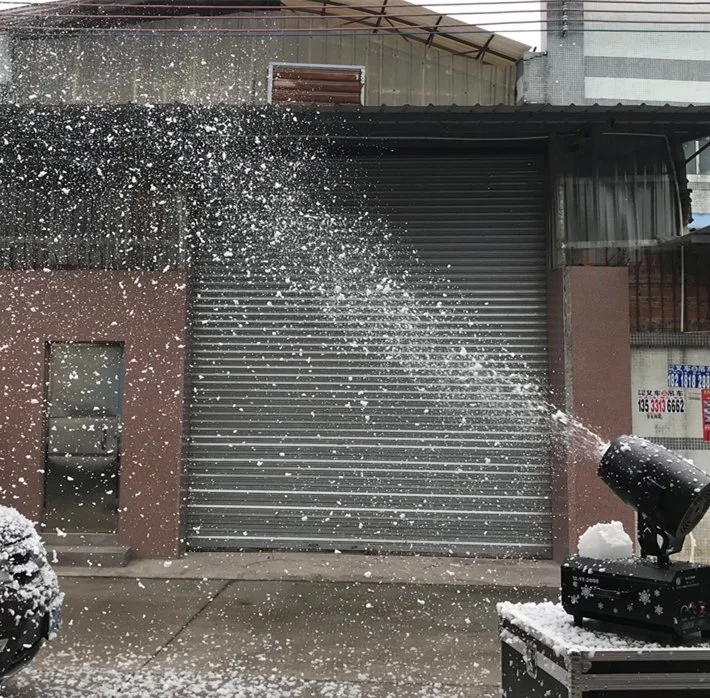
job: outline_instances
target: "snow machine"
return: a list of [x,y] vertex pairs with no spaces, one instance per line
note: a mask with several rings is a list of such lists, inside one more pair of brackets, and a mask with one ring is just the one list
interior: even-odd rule
[[641,555],[619,560],[603,560],[575,555],[567,558],[561,567],[561,602],[565,611],[574,617],[575,623],[580,626],[585,618],[607,621],[670,634],[675,641],[682,641],[687,636],[699,633],[705,638],[710,637],[710,567],[686,562],[671,562],[669,555],[681,551],[686,536],[696,527],[710,507],[710,477],[690,462],[669,450],[638,437],[622,436],[612,443],[601,458],[598,474],[623,501],[636,509],[638,516],[638,538]]

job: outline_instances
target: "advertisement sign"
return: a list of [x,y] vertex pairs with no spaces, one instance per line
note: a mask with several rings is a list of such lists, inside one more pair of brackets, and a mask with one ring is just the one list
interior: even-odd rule
[[637,392],[637,411],[648,419],[653,419],[660,420],[667,416],[685,414],[686,408],[685,391],[681,389],[671,389],[661,388],[659,389],[639,389]]
[[667,373],[668,387],[675,388],[692,388],[697,389],[710,388],[710,366],[706,365],[688,364],[673,364],[669,363]]
[[651,439],[687,439],[688,448],[694,447],[701,450],[710,466],[710,429],[708,425],[710,412],[710,348],[703,348],[675,347],[632,347],[632,374],[631,389],[633,433]]
[[710,442],[710,389],[703,389],[701,395],[702,414],[703,434],[703,440],[706,442]]

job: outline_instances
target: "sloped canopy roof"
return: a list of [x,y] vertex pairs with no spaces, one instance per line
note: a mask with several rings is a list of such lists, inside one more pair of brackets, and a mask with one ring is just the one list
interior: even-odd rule
[[[418,41],[453,54],[474,58],[493,65],[512,65],[530,48],[526,45],[405,0],[120,0],[58,0],[0,10],[0,29],[39,32],[56,31],[65,32],[89,29],[108,31],[130,31],[130,27],[149,21],[179,17],[223,17],[248,11],[320,16],[329,19],[328,30],[334,33],[386,33],[400,35],[404,41]],[[282,32],[294,34],[299,32],[285,24]],[[235,27],[235,33],[245,32]]]
[[372,27],[374,31],[393,31],[407,38],[421,41],[452,53],[480,59],[488,63],[500,65],[514,64],[530,47],[511,39],[463,22],[425,7],[401,0],[349,0],[341,2],[334,0],[281,0],[284,7],[302,12],[312,12],[340,19],[345,24],[357,23],[362,26]]
[[[710,244],[710,226],[698,229],[695,229],[690,232],[683,235],[659,242],[658,247],[665,249],[675,249],[681,247]],[[694,227],[691,225],[691,229]]]

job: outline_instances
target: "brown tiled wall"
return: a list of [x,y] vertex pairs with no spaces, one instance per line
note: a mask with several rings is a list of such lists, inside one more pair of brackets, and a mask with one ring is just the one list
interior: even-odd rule
[[630,268],[630,316],[632,332],[679,332],[683,330],[689,332],[710,331],[710,251],[703,250],[699,245],[685,249],[685,326],[681,329],[681,289],[682,285],[681,256],[678,250],[665,252],[651,251],[646,253],[638,264]]
[[54,341],[122,342],[124,346],[124,419],[121,454],[118,541],[145,557],[172,557],[180,552],[181,524],[181,488],[183,428],[183,397],[187,350],[187,286],[184,272],[75,271],[47,272],[0,272],[0,502],[14,506],[36,521],[42,518],[44,486],[44,409],[47,343]]
[[[631,430],[629,305],[626,267],[579,266],[556,271],[550,275],[548,287],[549,349],[549,376],[552,398],[557,406],[575,417],[607,442]],[[633,511],[614,495],[597,476],[599,456],[582,429],[556,434],[551,455],[552,479],[553,557],[559,559],[576,550],[578,538],[591,524],[620,519],[628,532],[634,529]]]

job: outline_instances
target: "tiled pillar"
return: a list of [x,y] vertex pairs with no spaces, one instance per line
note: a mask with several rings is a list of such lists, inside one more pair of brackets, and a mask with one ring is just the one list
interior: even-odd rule
[[[629,286],[627,267],[578,266],[555,271],[550,274],[548,290],[550,387],[556,404],[608,441],[631,431]],[[595,523],[620,520],[633,540],[635,536],[634,511],[620,501],[596,475],[599,457],[580,435],[573,432],[556,434],[552,458],[553,555],[557,560],[576,550],[579,535]]]

